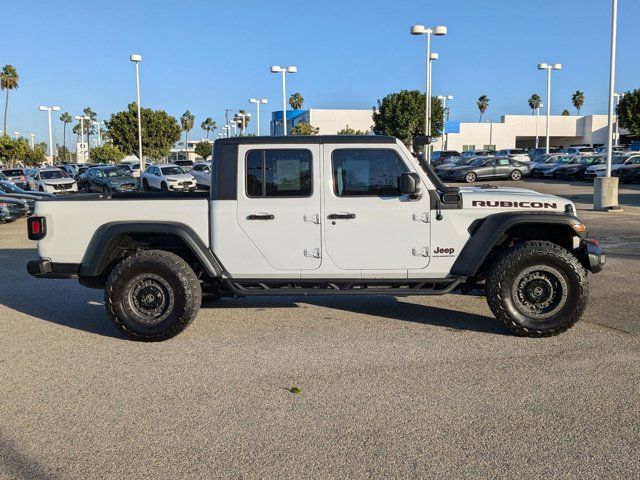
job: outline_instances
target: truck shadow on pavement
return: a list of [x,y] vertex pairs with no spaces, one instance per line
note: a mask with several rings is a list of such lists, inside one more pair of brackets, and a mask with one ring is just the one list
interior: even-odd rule
[[[29,316],[67,327],[98,335],[122,339],[126,338],[110,321],[105,311],[102,291],[89,289],[81,286],[74,280],[34,279],[26,271],[27,260],[35,258],[35,252],[30,249],[0,249],[0,305]],[[420,304],[385,296],[349,296],[328,297],[250,297],[239,299],[225,298],[213,303],[203,302],[203,312],[213,309],[299,308],[302,314],[304,304],[375,317],[436,326],[454,330],[463,330],[502,335],[510,335],[492,317]],[[7,311],[2,316],[11,314]],[[455,302],[448,301],[449,306]]]

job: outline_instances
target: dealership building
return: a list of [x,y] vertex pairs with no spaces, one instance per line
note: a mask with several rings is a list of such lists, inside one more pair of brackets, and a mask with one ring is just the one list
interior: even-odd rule
[[[372,110],[342,109],[309,109],[307,110],[287,110],[286,114],[287,126],[287,134],[299,123],[309,123],[314,127],[319,128],[319,135],[334,135],[339,131],[347,127],[357,130],[367,132],[371,131],[373,125]],[[283,135],[283,130],[282,111],[273,111],[270,127],[271,135]]]

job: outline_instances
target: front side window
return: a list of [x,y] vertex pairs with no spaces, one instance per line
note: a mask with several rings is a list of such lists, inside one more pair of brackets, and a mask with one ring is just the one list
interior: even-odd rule
[[312,155],[309,150],[299,149],[284,149],[280,150],[270,149],[259,149],[249,151],[246,158],[246,192],[249,197],[309,197],[312,193]]
[[333,151],[332,160],[334,191],[337,196],[400,196],[399,181],[401,174],[409,170],[394,150],[382,149],[340,149]]

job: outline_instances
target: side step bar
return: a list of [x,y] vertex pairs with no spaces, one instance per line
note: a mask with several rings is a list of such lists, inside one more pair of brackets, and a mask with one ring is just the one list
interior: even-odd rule
[[225,279],[222,287],[234,296],[281,295],[393,295],[397,296],[408,295],[440,295],[449,293],[459,286],[461,279],[431,280],[427,279],[407,280],[330,280],[324,281],[315,279],[311,280],[298,279],[292,280],[277,280],[273,279],[265,280],[237,280]]

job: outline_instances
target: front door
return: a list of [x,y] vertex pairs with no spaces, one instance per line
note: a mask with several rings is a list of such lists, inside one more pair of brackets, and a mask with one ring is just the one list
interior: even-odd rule
[[277,270],[310,270],[320,267],[322,250],[320,220],[321,185],[319,171],[319,145],[302,148],[289,148],[281,146],[270,148],[260,145],[248,145],[239,149],[237,222],[271,267]]
[[430,238],[430,205],[429,196],[423,184],[420,197],[413,199],[400,193],[398,179],[402,173],[413,170],[400,151],[393,148],[380,148],[369,145],[356,148],[339,145],[324,145],[324,203],[323,218],[326,253],[339,269],[367,271],[423,269],[429,264]]

